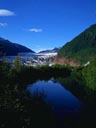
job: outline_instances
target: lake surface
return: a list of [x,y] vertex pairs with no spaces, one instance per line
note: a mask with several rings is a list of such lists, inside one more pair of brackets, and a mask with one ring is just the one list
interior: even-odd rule
[[81,106],[81,102],[69,91],[64,88],[61,84],[54,80],[51,80],[47,81],[38,81],[30,85],[28,85],[27,90],[28,91],[33,94],[34,96],[37,92],[39,96],[39,94],[43,94],[47,95],[45,97],[45,101],[51,105],[53,109],[53,110],[56,114],[59,119],[61,120],[68,115],[71,115],[72,118],[76,118],[78,112]]

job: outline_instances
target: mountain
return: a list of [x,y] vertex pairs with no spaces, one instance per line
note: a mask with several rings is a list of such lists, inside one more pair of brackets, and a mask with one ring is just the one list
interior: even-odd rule
[[55,48],[53,49],[40,51],[39,53],[57,53],[58,52],[60,48]]
[[19,44],[13,43],[8,40],[6,40],[2,38],[0,38],[0,53],[1,51],[4,55],[9,56],[13,56],[14,54],[14,56],[21,52],[32,52],[33,54],[33,51],[26,47]]
[[59,50],[58,55],[59,59],[61,57],[69,58],[67,59],[73,59],[77,61],[82,64],[87,62],[94,57],[96,57],[96,24],[95,24],[91,26],[76,37],[71,41],[67,43]]

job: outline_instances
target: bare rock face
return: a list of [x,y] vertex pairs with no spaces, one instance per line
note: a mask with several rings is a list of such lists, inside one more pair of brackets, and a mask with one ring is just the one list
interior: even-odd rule
[[73,67],[77,66],[81,66],[80,65],[76,60],[71,59],[67,59],[64,57],[59,57],[61,58],[56,57],[55,56],[54,61],[55,64],[66,65],[75,66]]

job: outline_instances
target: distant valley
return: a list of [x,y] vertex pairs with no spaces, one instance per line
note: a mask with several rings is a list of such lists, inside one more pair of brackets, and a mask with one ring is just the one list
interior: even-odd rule
[[58,56],[57,55],[59,48],[56,48],[49,50],[42,51],[38,53],[36,53],[30,49],[24,46],[14,43],[13,43],[8,40],[6,40],[2,38],[0,38],[0,60],[3,60],[9,62],[12,66],[14,63],[14,59],[15,61],[16,56],[19,56],[21,64],[23,65],[30,66],[46,65],[51,65],[53,63],[54,57],[54,56]]
[[55,48],[53,49],[41,51],[38,53],[58,53],[58,52],[60,48]]
[[94,24],[87,29],[69,42],[64,45],[63,47],[59,48],[55,48],[41,51],[38,53],[37,53],[30,49],[26,47],[16,43],[12,43],[11,41],[0,38],[0,59],[3,59],[7,61],[8,62],[13,63],[16,56],[19,56],[22,64],[29,66],[45,65],[62,64],[67,65],[76,66],[88,63],[95,57],[96,57],[96,24]]

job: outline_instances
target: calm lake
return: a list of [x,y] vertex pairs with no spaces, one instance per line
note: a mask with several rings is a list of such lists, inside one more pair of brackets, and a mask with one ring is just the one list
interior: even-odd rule
[[57,117],[61,120],[65,118],[65,117],[69,115],[73,118],[71,119],[75,118],[73,119],[77,118],[77,113],[79,112],[80,108],[82,105],[82,104],[76,96],[75,96],[69,91],[64,88],[64,86],[63,86],[58,82],[54,80],[44,81],[44,80],[42,81],[38,81],[32,84],[27,86],[27,91],[31,93],[33,94],[31,95],[36,95],[34,94],[38,93],[38,95],[44,94],[45,95],[45,99],[46,103],[50,104],[51,105],[53,110],[56,114]]

